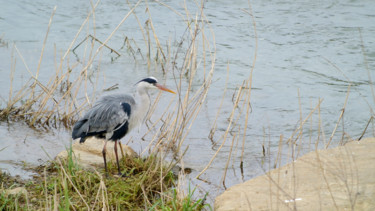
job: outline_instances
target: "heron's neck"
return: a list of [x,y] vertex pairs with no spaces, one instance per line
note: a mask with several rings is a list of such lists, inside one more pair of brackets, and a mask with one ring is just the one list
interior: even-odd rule
[[151,103],[150,97],[146,89],[142,88],[137,88],[136,95],[135,94],[136,101],[138,105],[137,104],[137,109],[139,113],[139,116],[142,117],[141,121],[144,121],[148,113],[150,107],[150,103]]

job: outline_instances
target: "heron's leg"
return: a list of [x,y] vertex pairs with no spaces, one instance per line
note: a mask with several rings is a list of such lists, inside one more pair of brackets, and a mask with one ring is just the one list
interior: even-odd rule
[[122,158],[126,158],[125,157],[122,145],[120,139],[118,142],[120,147]]
[[[125,154],[120,140],[118,142],[120,147],[122,158],[125,158]],[[126,174],[123,174],[122,177],[126,177]]]
[[117,141],[115,141],[115,145],[114,148],[116,159],[118,170],[118,174],[121,175],[122,175],[121,172],[119,163],[118,154],[117,145]]
[[104,162],[105,169],[106,175],[108,178],[108,173],[106,159],[106,150],[107,140],[105,140],[104,146],[102,151]]

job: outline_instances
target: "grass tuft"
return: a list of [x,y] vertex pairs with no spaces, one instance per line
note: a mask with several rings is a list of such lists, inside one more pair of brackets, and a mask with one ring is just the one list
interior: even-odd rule
[[[95,170],[89,171],[79,166],[74,160],[72,151],[70,150],[68,159],[55,161],[44,167],[39,169],[38,175],[33,180],[27,181],[23,181],[15,179],[4,173],[0,174],[1,181],[0,200],[1,210],[37,210],[46,209],[51,210],[56,208],[60,210],[97,210],[101,209],[108,210],[142,210],[146,209],[157,210],[200,210],[207,206],[204,199],[193,200],[193,196],[195,189],[189,192],[185,198],[179,198],[176,187],[175,175],[163,165],[160,163],[160,159],[155,155],[144,158],[122,159],[120,163],[122,169],[125,169],[126,177],[116,177],[116,164],[109,162],[108,167],[110,173],[108,178],[104,177],[104,169],[98,168],[101,172]],[[28,194],[7,194],[7,190],[16,187],[24,187]]]

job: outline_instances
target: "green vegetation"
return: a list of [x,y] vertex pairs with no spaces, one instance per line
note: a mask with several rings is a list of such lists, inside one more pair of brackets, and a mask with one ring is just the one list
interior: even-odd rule
[[[2,189],[0,192],[0,210],[108,210],[200,210],[204,208],[211,208],[205,203],[205,199],[194,200],[193,196],[195,189],[191,191],[190,187],[187,196],[179,197],[182,195],[176,187],[175,175],[165,166],[161,165],[157,156],[151,156],[145,159],[138,158],[132,159],[121,159],[122,168],[126,170],[125,177],[121,177],[111,176],[116,174],[116,167],[115,163],[109,163],[110,176],[107,178],[103,176],[105,172],[90,171],[82,168],[74,162],[71,156],[65,161],[58,160],[44,167],[39,168],[39,173],[33,180],[23,181],[12,177],[2,172],[0,176]],[[28,193],[22,192],[15,194],[9,194],[5,191],[16,187],[24,187]],[[98,170],[104,170],[99,167]]]

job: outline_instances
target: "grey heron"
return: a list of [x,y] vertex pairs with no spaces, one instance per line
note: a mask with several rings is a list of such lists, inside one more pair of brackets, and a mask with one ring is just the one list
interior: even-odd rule
[[143,79],[136,83],[136,91],[134,97],[127,94],[116,94],[104,96],[97,101],[92,108],[88,110],[86,114],[79,120],[75,123],[73,128],[72,137],[74,139],[80,138],[80,143],[84,143],[87,138],[94,136],[105,140],[102,152],[106,176],[108,173],[106,159],[106,149],[107,141],[115,141],[114,148],[119,175],[121,175],[117,150],[117,142],[122,138],[130,131],[141,124],[145,119],[149,110],[151,101],[148,92],[151,89],[158,89],[176,94],[175,92],[158,83],[157,79],[153,77],[150,77]]

